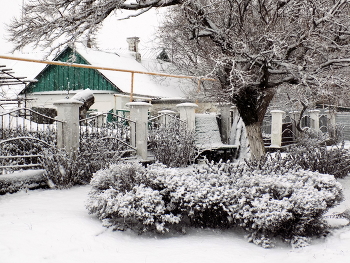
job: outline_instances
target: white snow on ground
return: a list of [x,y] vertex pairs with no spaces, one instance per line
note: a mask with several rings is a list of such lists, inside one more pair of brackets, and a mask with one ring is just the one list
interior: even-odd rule
[[[124,232],[114,232],[103,227],[98,219],[88,214],[85,205],[90,186],[83,186],[65,190],[38,190],[5,195],[0,197],[0,263],[28,263],[35,262],[62,263],[79,262],[90,263],[95,262],[102,263],[107,262],[150,263],[187,263],[225,262],[254,263],[274,262],[293,263],[331,262],[342,263],[349,262],[350,254],[350,227],[334,230],[327,238],[314,241],[312,245],[308,247],[294,250],[285,244],[279,243],[275,249],[264,249],[247,242],[244,238],[244,233],[237,231],[189,230],[186,235],[157,236],[147,235],[139,236],[130,231]],[[346,179],[341,181],[345,189],[347,201],[342,203],[335,211],[342,211],[350,206],[350,176]]]

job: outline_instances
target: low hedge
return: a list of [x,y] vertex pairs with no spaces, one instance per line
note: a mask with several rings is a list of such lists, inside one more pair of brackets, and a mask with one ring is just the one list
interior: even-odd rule
[[0,195],[8,193],[13,193],[24,189],[26,190],[30,189],[31,190],[41,188],[49,188],[47,179],[43,176],[44,170],[33,170],[29,171],[21,172],[17,172],[10,174],[4,175],[0,175]]
[[150,165],[147,169],[137,164],[123,164],[112,165],[109,169],[98,171],[91,181],[92,190],[89,194],[89,198],[87,206],[89,213],[97,215],[99,219],[103,220],[104,225],[116,229],[124,229],[129,228],[139,232],[152,231],[162,233],[172,230],[181,229],[186,226],[195,227],[227,228],[238,226],[246,230],[250,241],[265,247],[272,247],[272,237],[279,236],[286,240],[290,241],[293,246],[303,246],[310,237],[323,234],[327,230],[327,226],[321,216],[332,207],[338,204],[343,198],[341,185],[332,176],[309,171],[289,169],[282,167],[273,169],[263,166],[258,169],[244,164],[221,163],[196,166],[191,169],[182,169],[168,168],[159,164]]

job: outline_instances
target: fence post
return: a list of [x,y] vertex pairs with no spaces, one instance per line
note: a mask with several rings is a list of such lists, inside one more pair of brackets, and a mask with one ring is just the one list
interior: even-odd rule
[[224,144],[228,144],[231,131],[231,115],[230,117],[231,104],[223,104],[218,106],[219,110],[220,108],[221,118],[221,135],[222,141]]
[[161,114],[160,118],[159,120],[161,125],[168,126],[168,125],[172,120],[173,118],[168,115],[170,115],[174,116],[176,113],[175,111],[167,110],[162,110],[157,112],[159,113],[157,114]]
[[320,110],[310,110],[309,113],[311,121],[310,125],[311,127],[309,128],[315,129],[313,130],[319,131],[319,116]]
[[272,117],[271,124],[271,147],[281,147],[282,145],[282,117],[285,112],[280,110],[272,110],[271,113]]
[[186,122],[188,130],[190,130],[194,131],[195,129],[195,110],[198,106],[197,104],[193,103],[180,103],[182,104],[177,104],[176,106],[179,110],[180,116],[180,120]]
[[64,122],[62,123],[58,123],[57,132],[57,148],[64,149],[68,152],[72,154],[79,149],[80,136],[79,125],[79,107],[84,103],[74,99],[64,99],[62,100],[56,101],[52,104],[57,107],[57,119]]
[[130,128],[131,130],[131,142],[132,146],[136,147],[136,152],[143,160],[147,160],[148,155],[147,154],[147,146],[148,124],[148,114],[149,108],[153,106],[149,103],[143,102],[130,102],[125,105],[130,108],[130,120],[136,122],[136,128],[132,124]]

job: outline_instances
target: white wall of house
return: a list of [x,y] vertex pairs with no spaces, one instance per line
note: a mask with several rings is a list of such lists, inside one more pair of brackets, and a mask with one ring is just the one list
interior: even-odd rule
[[[27,108],[36,107],[54,108],[53,103],[58,100],[64,99],[68,97],[71,98],[77,93],[75,92],[70,92],[68,96],[67,92],[64,93],[60,92],[46,92],[44,93],[37,93],[27,94],[26,98],[28,99],[26,105]],[[93,93],[95,98],[95,102],[90,109],[96,110],[100,112],[107,112],[115,108],[115,104],[114,93],[96,93],[94,90]]]
[[[107,112],[113,109],[114,111],[123,109],[128,111],[128,107],[125,106],[126,103],[130,102],[130,96],[117,93],[102,91],[98,91],[92,90],[95,98],[95,103],[89,108],[92,110],[96,110],[99,112]],[[53,102],[64,99],[68,97],[71,98],[78,92],[76,91],[72,91],[68,94],[67,92],[43,92],[31,93],[26,95],[27,101],[26,106],[27,108],[36,107],[54,108]],[[150,102],[151,98],[139,96],[135,96],[132,98],[136,101],[141,101]]]
[[[94,95],[95,99],[95,103],[90,107],[91,110],[95,110],[99,112],[107,112],[113,109],[115,113],[118,110],[130,110],[125,105],[130,102],[130,97],[131,96],[117,93],[103,93],[100,91],[92,91]],[[76,91],[71,91],[68,95],[67,92],[53,92],[31,93],[26,96],[27,100],[26,105],[27,108],[38,107],[51,108],[55,108],[53,104],[55,101],[64,99],[68,96],[71,98],[76,94]],[[164,100],[164,101],[153,104],[152,110],[152,114],[156,114],[158,111],[166,109],[171,110],[177,112],[176,105],[183,102],[179,101],[171,102]],[[199,102],[196,111],[198,113],[204,113],[217,112],[217,105],[214,103],[207,103]],[[152,103],[150,97],[134,96],[134,101],[141,101],[148,102]]]

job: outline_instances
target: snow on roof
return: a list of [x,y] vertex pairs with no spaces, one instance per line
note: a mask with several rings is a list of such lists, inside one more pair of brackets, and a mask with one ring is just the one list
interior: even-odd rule
[[[86,48],[80,45],[76,47],[76,51],[88,61],[91,65],[130,70],[146,72],[151,72],[141,63],[137,62],[132,52],[119,50],[118,53],[112,53]],[[186,93],[181,85],[176,85],[176,82],[172,81],[171,82],[167,81],[167,82],[162,81],[164,77],[159,77],[143,74],[134,74],[134,94],[158,97],[186,97]],[[119,72],[115,71],[99,70],[100,72],[125,93],[131,93],[131,73]]]
[[[80,44],[76,44],[75,50],[93,66],[97,66],[146,72],[159,72],[164,73],[162,65],[156,65],[163,63],[160,61],[148,59],[141,63],[137,62],[132,52],[124,50],[119,50],[116,52],[108,52],[87,48]],[[174,97],[187,98],[187,93],[191,93],[193,88],[192,83],[188,80],[166,77],[161,77],[143,74],[134,74],[134,94],[139,95],[164,98],[169,97]],[[45,68],[45,64],[39,63],[0,59],[0,64],[4,64],[12,69],[16,72],[16,76],[20,75],[29,79],[33,79]],[[131,93],[131,73],[102,70],[97,70],[101,73],[114,84],[124,93]],[[45,59],[45,53],[21,54],[18,57],[40,59]],[[18,90],[18,94],[25,86],[21,85],[11,88]]]

